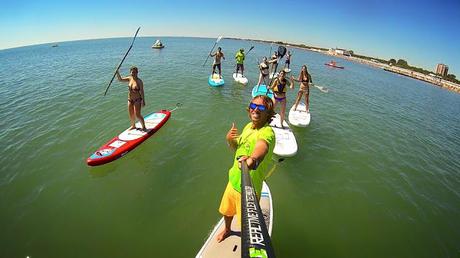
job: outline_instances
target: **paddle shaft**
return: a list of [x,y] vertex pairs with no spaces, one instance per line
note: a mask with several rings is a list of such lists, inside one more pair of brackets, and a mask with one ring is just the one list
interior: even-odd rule
[[[249,170],[246,161],[241,161],[241,168],[242,172],[241,179],[241,212],[242,216],[241,231],[241,243],[242,241],[241,257],[247,258],[252,257],[275,257],[271,241],[259,203],[249,175]],[[258,254],[260,256],[253,256]]]
[[254,46],[250,46],[252,47],[247,51],[246,56],[248,55],[250,51],[254,48]]
[[135,40],[140,29],[140,27],[139,27],[136,32],[131,44],[121,61],[117,67],[114,73],[112,78],[109,83],[104,93],[104,97],[105,96],[115,77],[117,72],[120,68],[124,61],[131,49]]
[[207,56],[207,57],[204,63],[203,64],[204,67],[206,63],[213,50],[217,44],[220,40],[222,36],[219,36],[211,49],[208,55]]
[[[283,58],[286,53],[286,48],[283,46],[279,46],[278,51],[278,55],[280,56],[278,56],[274,71],[273,70],[273,75],[271,79],[270,80],[269,85],[268,83],[267,87],[268,89],[271,85],[273,81],[274,77],[275,74],[278,66],[279,61]],[[267,93],[268,95],[268,90]]]

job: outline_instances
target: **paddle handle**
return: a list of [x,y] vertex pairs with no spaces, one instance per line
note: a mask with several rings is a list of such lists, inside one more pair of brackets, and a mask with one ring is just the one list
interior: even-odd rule
[[[249,175],[249,170],[246,161],[241,161],[241,168],[242,172],[241,179],[241,212],[242,216],[241,231],[241,247],[242,245],[241,253],[243,258],[256,257],[275,257],[275,256],[271,241],[259,203]],[[259,256],[255,255],[259,253]]]
[[140,27],[138,27],[138,28],[133,39],[131,44],[121,61],[117,67],[104,93],[104,96],[106,96],[106,94],[114,79],[118,70],[119,70],[124,61],[131,49],[135,40],[140,29]]
[[218,42],[215,42],[212,48],[207,56],[207,57],[204,63],[203,64],[204,67],[208,59],[211,54],[217,43]]

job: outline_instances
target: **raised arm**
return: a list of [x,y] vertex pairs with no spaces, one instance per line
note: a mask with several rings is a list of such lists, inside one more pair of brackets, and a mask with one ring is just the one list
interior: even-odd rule
[[117,69],[116,74],[118,81],[125,82],[129,82],[130,78],[128,77],[121,77],[120,72],[119,74],[119,69],[118,71]]
[[295,77],[291,75],[291,79],[297,82],[301,82],[301,81],[300,74],[298,79],[295,79]]

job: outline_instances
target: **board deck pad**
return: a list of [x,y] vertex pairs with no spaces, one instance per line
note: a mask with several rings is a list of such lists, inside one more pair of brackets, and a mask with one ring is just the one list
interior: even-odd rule
[[224,79],[219,77],[219,74],[213,73],[215,74],[211,74],[208,79],[208,84],[213,87],[223,86],[224,84]]
[[[213,229],[205,243],[196,256],[196,258],[232,258],[241,257],[241,228],[235,216],[232,222],[231,228],[232,232],[230,236],[220,243],[217,242],[216,238],[219,233],[224,229],[225,225],[224,219],[222,218]],[[271,236],[273,224],[273,208],[272,197],[268,185],[263,181],[260,204],[269,235]]]
[[235,81],[244,85],[245,85],[249,82],[248,81],[247,77],[246,77],[239,73],[233,73],[233,77]]

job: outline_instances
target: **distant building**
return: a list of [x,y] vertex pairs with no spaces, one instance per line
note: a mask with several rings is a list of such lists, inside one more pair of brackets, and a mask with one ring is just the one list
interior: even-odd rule
[[440,75],[444,77],[448,75],[448,66],[444,64],[437,64],[436,69],[436,74]]
[[351,50],[342,49],[338,48],[332,48],[328,50],[329,54],[336,55],[340,55],[351,56],[353,55],[353,51]]

